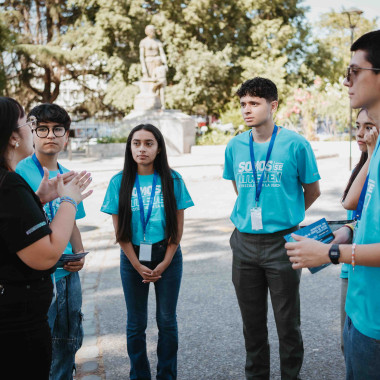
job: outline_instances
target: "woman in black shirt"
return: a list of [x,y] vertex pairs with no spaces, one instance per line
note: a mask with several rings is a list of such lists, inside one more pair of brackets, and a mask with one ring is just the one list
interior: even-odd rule
[[[35,120],[27,120],[24,111],[20,104],[11,98],[0,97],[0,365],[0,378],[18,380],[30,378],[48,379],[51,359],[51,342],[50,331],[47,321],[47,313],[52,297],[52,283],[50,275],[69,240],[74,223],[77,204],[90,195],[92,191],[82,194],[90,182],[89,174],[69,175],[65,185],[62,176],[55,180],[48,180],[48,172],[45,168],[45,176],[40,187],[35,194],[26,182],[14,170],[18,162],[33,153],[33,141],[32,136]],[[44,213],[41,202],[47,202],[61,196],[61,204],[55,217],[50,225]]]

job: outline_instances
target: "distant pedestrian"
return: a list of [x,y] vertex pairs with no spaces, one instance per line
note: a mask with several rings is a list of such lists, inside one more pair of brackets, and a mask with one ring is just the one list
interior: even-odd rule
[[294,272],[286,254],[283,236],[298,229],[298,224],[305,218],[305,212],[320,195],[318,170],[315,157],[308,141],[296,133],[274,124],[273,116],[278,106],[278,97],[276,85],[268,79],[256,77],[243,83],[237,92],[240,100],[242,114],[246,124],[251,129],[235,137],[227,145],[225,156],[224,178],[232,181],[237,197],[231,218],[236,228],[231,236],[230,243],[233,254],[232,277],[242,316],[246,351],[246,360],[245,371],[246,379],[270,379],[270,357],[267,326],[267,298],[269,289],[278,333],[281,368],[281,380],[298,380],[303,360],[303,344],[300,327],[300,307],[299,286],[301,271]]
[[130,363],[130,379],[151,379],[151,375],[146,346],[147,309],[149,284],[154,282],[156,297],[156,318],[159,331],[157,353],[158,358],[157,379],[166,380],[177,379],[178,330],[176,316],[176,309],[182,274],[182,254],[179,244],[183,233],[184,209],[193,206],[192,200],[180,175],[169,167],[164,139],[160,131],[151,124],[140,124],[132,130],[127,141],[123,171],[115,175],[110,181],[101,210],[112,215],[116,238],[121,247],[120,270],[127,310],[127,346]]

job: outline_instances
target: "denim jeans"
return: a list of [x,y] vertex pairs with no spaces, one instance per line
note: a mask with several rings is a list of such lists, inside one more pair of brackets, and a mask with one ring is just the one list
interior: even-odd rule
[[295,227],[289,230],[268,234],[257,234],[241,233],[236,228],[229,241],[233,252],[232,279],[237,297],[243,321],[243,332],[245,340],[246,356],[245,374],[247,380],[270,380],[270,355],[267,324],[268,292],[269,288],[279,341],[279,350],[281,366],[281,380],[294,380],[299,379],[299,373],[302,365],[304,352],[300,324],[300,306],[299,287],[301,270],[293,270],[285,249],[284,235],[299,228]]
[[378,380],[380,377],[380,341],[364,335],[357,330],[348,316],[346,316],[346,321],[344,329],[344,351],[346,366],[346,380]]
[[74,272],[69,275],[62,278],[56,284],[57,292],[57,296],[53,295],[53,300],[48,312],[48,320],[52,336],[52,362],[50,372],[50,380],[69,380],[73,379],[73,371],[75,368],[75,355],[81,346],[83,338],[82,315],[81,310],[82,300],[80,279],[78,272]]
[[[177,365],[178,333],[176,313],[177,302],[179,293],[182,274],[182,254],[179,246],[170,265],[163,273],[161,279],[154,283],[156,298],[156,318],[158,329],[158,338],[157,355],[158,359],[157,370],[157,379],[164,380],[177,379]],[[126,328],[127,342],[127,348],[130,361],[130,379],[146,380],[151,379],[150,367],[147,355],[145,330],[147,326],[149,283],[144,284],[140,275],[133,267],[123,251],[121,251],[120,262],[120,271],[127,310],[127,324]],[[157,266],[158,262],[143,263],[152,270]]]

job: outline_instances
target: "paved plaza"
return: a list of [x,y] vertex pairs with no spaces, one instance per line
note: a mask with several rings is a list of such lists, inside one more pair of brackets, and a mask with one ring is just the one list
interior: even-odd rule
[[[222,179],[224,156],[224,147],[195,147],[192,154],[170,157],[170,163],[184,178],[195,205],[185,212],[185,228],[181,244],[184,258],[184,270],[178,308],[179,339],[178,380],[243,380],[245,353],[241,318],[231,280],[231,252],[229,246],[229,237],[234,228],[229,218],[235,199],[231,182]],[[87,217],[79,222],[85,248],[90,251],[84,268],[81,272],[83,292],[83,304],[85,337],[83,345],[77,356],[79,367],[76,379],[89,380],[116,380],[129,378],[129,362],[127,356],[125,331],[126,311],[119,273],[119,249],[115,242],[111,217],[99,211],[110,178],[123,168],[123,157],[99,160],[87,158],[60,161],[63,165],[76,170],[86,169],[92,172],[94,193],[85,203]],[[308,270],[303,270],[301,285],[302,330],[304,339],[305,357],[301,374],[303,380],[344,379],[344,362],[340,347],[340,321],[339,312],[340,290],[340,266],[330,266],[321,272],[311,276]],[[348,163],[348,143],[313,143],[322,180],[321,185],[322,195],[307,213],[305,224],[324,217],[330,220],[345,219],[345,213],[340,204],[340,197],[349,176]],[[148,354],[151,363],[152,377],[155,379],[157,331],[155,320],[155,302],[153,286],[151,285],[147,334]],[[280,379],[277,335],[271,309],[269,305],[268,325],[271,348],[271,379]],[[357,151],[353,160],[357,160]]]

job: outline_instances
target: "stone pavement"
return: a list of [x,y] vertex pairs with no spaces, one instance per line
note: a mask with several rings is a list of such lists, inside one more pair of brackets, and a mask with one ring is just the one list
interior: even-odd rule
[[[233,230],[229,217],[235,198],[231,183],[221,178],[224,159],[224,147],[195,147],[192,154],[170,157],[170,165],[180,172],[196,205],[185,212],[185,228],[181,244],[184,258],[184,272],[178,307],[178,315],[180,342],[178,358],[178,378],[184,380],[244,380],[244,345],[241,319],[231,280],[231,255],[228,238]],[[123,157],[101,160],[81,159],[73,161],[61,160],[63,165],[79,171],[84,168],[92,172],[94,193],[85,203],[87,217],[78,223],[81,230],[85,248],[90,251],[84,268],[81,272],[85,337],[82,348],[77,355],[78,371],[76,379],[89,380],[105,379],[109,380],[128,379],[129,369],[126,347],[125,329],[126,313],[119,272],[119,248],[114,243],[114,235],[111,217],[99,211],[110,178],[122,168]],[[340,348],[339,305],[339,267],[330,267],[312,276],[307,270],[303,271],[301,287],[302,322],[305,350],[305,358],[301,376],[305,380],[344,379],[344,363]],[[322,179],[321,184],[322,195],[307,213],[305,224],[323,217],[330,219],[345,219],[345,214],[339,203],[340,196],[348,178],[348,143],[316,143],[315,150]],[[157,331],[154,314],[155,302],[153,288],[150,293],[147,335],[148,354],[152,370],[152,378],[155,378]],[[268,321],[271,350],[271,379],[280,379],[277,336],[272,313],[269,305]],[[354,163],[359,154],[355,151]]]

